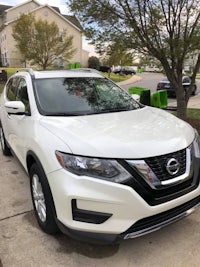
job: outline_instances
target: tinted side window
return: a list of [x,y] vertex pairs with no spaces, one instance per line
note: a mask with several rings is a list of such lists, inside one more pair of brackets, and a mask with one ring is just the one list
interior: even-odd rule
[[7,85],[7,97],[9,101],[15,101],[16,99],[17,89],[19,80],[18,77],[14,77],[10,79]]
[[30,112],[29,98],[28,97],[27,86],[26,82],[22,77],[19,81],[17,94],[16,96],[16,100],[18,101],[22,101],[24,103],[25,107],[25,111]]

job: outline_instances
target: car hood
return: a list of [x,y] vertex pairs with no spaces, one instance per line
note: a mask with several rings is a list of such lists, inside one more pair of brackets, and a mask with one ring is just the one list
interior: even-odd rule
[[145,107],[141,109],[130,111],[81,116],[69,117],[42,117],[40,121],[41,125],[59,138],[71,149],[71,153],[75,154],[95,157],[118,158],[143,158],[170,153],[184,148],[190,145],[194,138],[194,131],[191,126],[167,112],[151,107]]

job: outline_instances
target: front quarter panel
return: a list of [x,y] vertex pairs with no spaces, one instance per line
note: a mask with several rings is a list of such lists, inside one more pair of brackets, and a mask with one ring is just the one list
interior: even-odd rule
[[60,164],[59,164],[55,155],[55,150],[63,151],[67,153],[71,153],[71,151],[67,145],[63,143],[60,139],[43,127],[38,123],[40,122],[33,122],[33,127],[29,129],[27,133],[26,148],[25,148],[23,161],[25,166],[24,166],[27,170],[27,165],[26,161],[28,155],[32,154],[36,155],[37,158],[40,162],[46,174],[52,172],[61,168]]

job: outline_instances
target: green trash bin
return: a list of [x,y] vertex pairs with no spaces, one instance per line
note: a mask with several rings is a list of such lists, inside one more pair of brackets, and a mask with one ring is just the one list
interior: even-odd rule
[[166,108],[168,106],[168,102],[167,91],[165,90],[162,90],[158,91],[160,94],[160,102],[161,108]]
[[76,64],[74,63],[70,63],[69,65],[70,69],[75,69],[76,68]]
[[140,102],[145,105],[150,105],[150,90],[146,88],[140,87],[130,87],[128,90],[129,94],[136,94],[140,96]]
[[81,66],[80,62],[76,62],[75,64],[75,68],[81,68]]
[[150,98],[151,100],[150,102],[151,106],[161,108],[166,108],[168,105],[167,91],[165,90],[162,90],[152,93]]
[[158,107],[159,109],[160,105],[160,96],[159,92],[153,92],[155,93],[151,93],[151,98],[150,103],[152,107]]

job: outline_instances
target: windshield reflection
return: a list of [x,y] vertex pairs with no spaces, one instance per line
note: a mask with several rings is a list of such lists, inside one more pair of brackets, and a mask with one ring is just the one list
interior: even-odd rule
[[141,108],[141,105],[135,101],[133,99],[130,95],[116,85],[111,81],[105,78],[90,78],[57,78],[39,79],[35,81],[36,96],[39,110],[42,114],[47,115],[63,116],[70,115],[81,115],[102,113],[109,112],[116,112],[136,109]]

